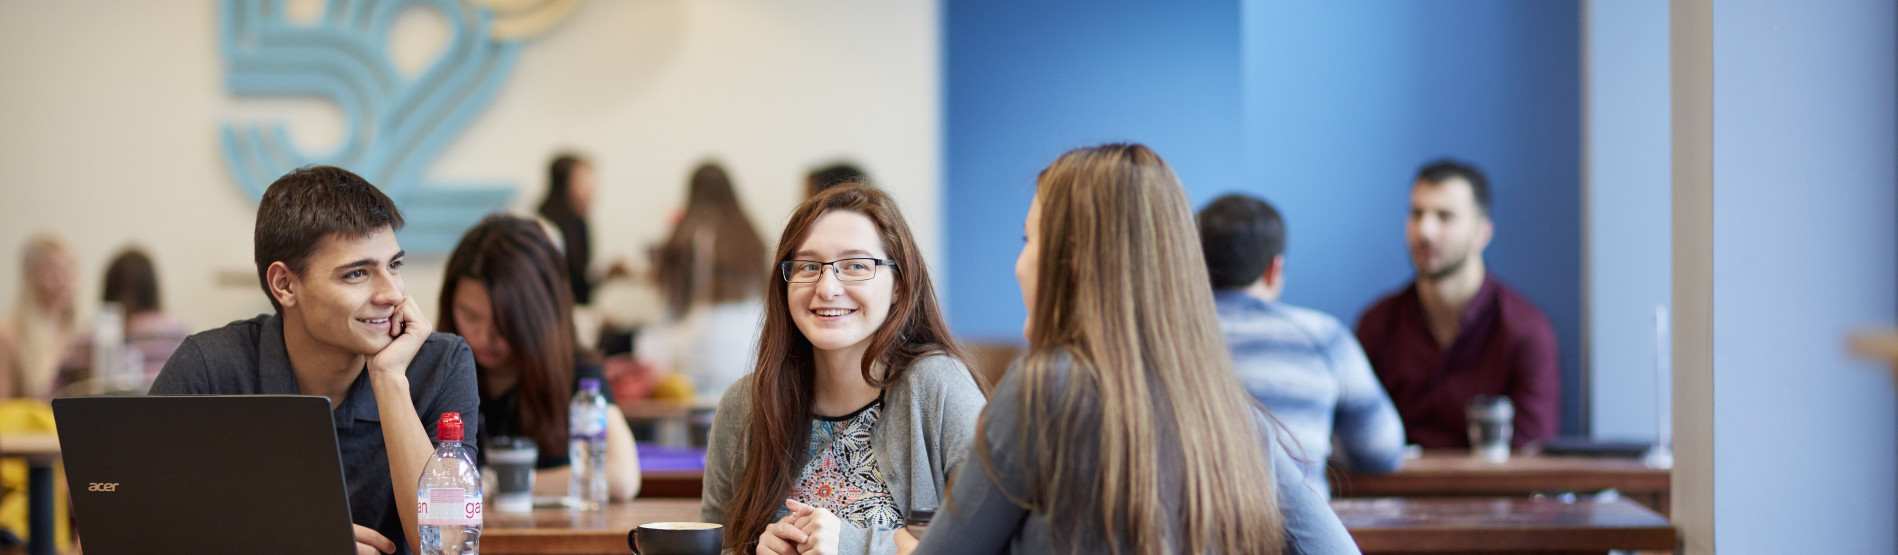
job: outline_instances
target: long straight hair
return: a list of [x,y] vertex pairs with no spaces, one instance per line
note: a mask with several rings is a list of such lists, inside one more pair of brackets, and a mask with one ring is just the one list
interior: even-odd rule
[[[16,335],[16,352],[19,374],[15,377],[15,396],[49,398],[58,378],[60,360],[70,340],[80,332],[74,299],[69,299],[64,308],[55,312],[47,310],[38,290],[39,273],[56,258],[63,258],[69,263],[74,261],[72,251],[63,240],[52,234],[41,234],[29,240],[22,256],[18,298],[10,316]],[[5,367],[6,361],[0,361],[0,368]]]
[[[448,260],[440,300],[439,332],[457,333],[454,297],[463,278],[480,282],[488,290],[495,332],[510,348],[513,366],[518,373],[519,422],[524,433],[538,444],[543,452],[564,449],[567,439],[567,406],[570,402],[577,343],[572,317],[573,302],[563,258],[538,222],[506,215],[490,215],[465,234]],[[482,376],[491,370],[477,365],[477,382],[482,399],[494,397]]]
[[662,247],[655,265],[658,281],[665,294],[672,318],[683,317],[694,304],[702,302],[716,304],[746,300],[760,294],[759,281],[769,272],[763,240],[747,215],[725,170],[715,163],[704,163],[695,170],[689,185],[687,202],[683,215]]
[[[738,554],[756,550],[757,538],[774,517],[807,461],[810,425],[816,385],[813,345],[791,319],[786,283],[774,268],[766,279],[766,311],[751,388],[752,407],[744,427],[748,449],[726,520],[726,545]],[[899,379],[915,359],[938,354],[961,358],[937,303],[926,264],[894,200],[884,192],[857,182],[828,189],[802,203],[793,213],[778,243],[776,261],[790,260],[817,220],[832,212],[853,212],[870,218],[889,257],[897,263],[891,270],[897,280],[892,306],[886,321],[872,336],[859,368],[865,381],[880,388]],[[986,393],[984,378],[972,372],[972,376]],[[880,363],[885,371],[881,378],[872,371]]]
[[[1217,321],[1193,216],[1177,176],[1156,153],[1139,144],[1112,144],[1066,152],[1039,175],[1037,190],[1040,205],[1038,269],[1027,356],[1019,368],[1023,411],[1019,422],[979,422],[977,455],[986,472],[997,473],[991,449],[1031,449],[1039,455],[1026,463],[1030,497],[1013,501],[1050,517],[1058,542],[1072,552],[1098,529],[1114,553],[1279,553],[1283,531],[1263,428],[1254,413],[1256,405],[1236,378]],[[982,430],[995,425],[1017,425],[1023,445],[992,447]],[[1177,487],[1177,512],[1173,512],[1161,490]],[[1178,464],[1179,475],[1162,477],[1163,461]],[[1062,358],[1067,359],[1066,379],[1056,370]],[[1057,447],[1096,444],[1099,450]]]

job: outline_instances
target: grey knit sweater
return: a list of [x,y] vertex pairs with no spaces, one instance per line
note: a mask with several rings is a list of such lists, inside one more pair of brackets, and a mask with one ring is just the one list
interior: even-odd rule
[[[965,364],[947,356],[932,356],[918,360],[885,390],[881,417],[877,420],[871,442],[878,468],[899,509],[906,515],[915,508],[939,507],[947,493],[944,479],[958,468],[970,452],[977,420],[986,401]],[[702,496],[701,521],[727,523],[726,504],[731,500],[744,469],[748,437],[744,429],[752,406],[750,374],[727,390],[720,403],[710,435]],[[894,553],[893,529],[862,529],[845,522],[839,546],[842,555],[881,555]]]

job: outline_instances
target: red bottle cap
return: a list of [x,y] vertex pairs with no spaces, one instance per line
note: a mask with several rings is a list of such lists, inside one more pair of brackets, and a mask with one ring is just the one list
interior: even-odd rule
[[458,412],[448,412],[441,415],[437,428],[437,435],[438,441],[462,441],[464,436],[462,420]]

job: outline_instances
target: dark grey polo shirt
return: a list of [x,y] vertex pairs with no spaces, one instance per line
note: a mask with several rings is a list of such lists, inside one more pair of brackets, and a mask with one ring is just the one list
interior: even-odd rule
[[[262,315],[188,337],[169,359],[149,391],[153,394],[301,394],[285,348],[282,318],[277,315]],[[380,531],[398,546],[397,553],[410,554],[398,510],[414,510],[414,500],[399,503],[394,496],[377,403],[366,372],[360,374],[332,414],[348,490],[352,522]],[[463,420],[465,437],[476,437],[479,417],[477,384],[471,351],[461,337],[437,332],[427,339],[407,370],[412,401],[432,441],[437,423],[443,412],[459,412]]]

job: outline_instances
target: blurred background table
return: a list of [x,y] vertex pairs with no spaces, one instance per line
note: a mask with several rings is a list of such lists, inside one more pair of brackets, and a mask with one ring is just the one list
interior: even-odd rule
[[1490,463],[1472,458],[1465,451],[1428,451],[1421,458],[1405,461],[1399,471],[1388,475],[1370,475],[1338,470],[1332,477],[1334,496],[1338,498],[1385,497],[1509,497],[1526,498],[1536,494],[1557,495],[1564,493],[1590,494],[1611,488],[1666,518],[1670,509],[1671,470],[1647,468],[1640,460],[1565,456],[1518,455],[1503,463]]
[[699,499],[638,499],[629,503],[615,503],[598,512],[585,512],[564,508],[539,508],[528,514],[511,514],[496,511],[485,513],[480,552],[488,555],[582,555],[630,553],[627,543],[627,532],[643,523],[670,521],[697,521],[699,517]]
[[27,551],[28,555],[52,555],[56,552],[53,465],[61,452],[57,435],[49,433],[30,434],[7,434],[0,437],[0,456],[25,458],[28,464],[28,533]]
[[1672,552],[1677,544],[1677,529],[1662,516],[1628,500],[1562,502],[1543,499],[1511,498],[1384,498],[1380,499],[1336,499],[1330,503],[1361,548],[1366,554],[1472,553],[1601,554],[1613,550],[1659,551]]
[[702,481],[706,451],[702,448],[680,447],[641,443],[639,447],[642,483],[638,497],[642,499],[649,498],[698,498],[702,496]]

